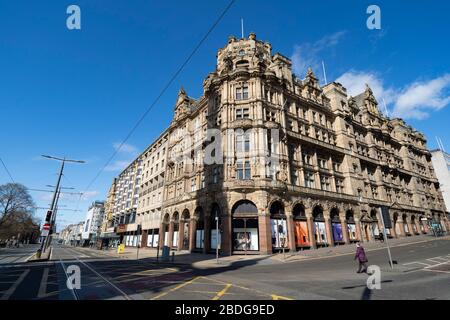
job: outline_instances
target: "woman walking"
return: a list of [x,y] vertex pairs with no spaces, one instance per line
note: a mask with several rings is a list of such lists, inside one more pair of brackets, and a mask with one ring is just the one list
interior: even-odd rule
[[[360,244],[358,241],[356,244],[356,248],[355,260],[358,259],[359,265],[359,267],[357,273],[361,273],[363,272],[367,273],[367,264],[368,260],[365,253],[364,249]],[[364,268],[363,270],[361,269]]]

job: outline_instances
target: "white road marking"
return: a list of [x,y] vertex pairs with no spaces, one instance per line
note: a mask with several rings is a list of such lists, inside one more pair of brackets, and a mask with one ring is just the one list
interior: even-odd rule
[[45,268],[43,274],[40,285],[38,294],[38,298],[44,298],[49,297],[56,294],[56,292],[47,293],[46,290],[47,285],[49,282],[48,283],[49,272],[49,268]]
[[9,298],[14,292],[24,279],[28,274],[30,271],[30,269],[26,269],[28,270],[25,270],[11,287],[7,290],[4,293],[0,299],[1,300],[8,300]]
[[444,262],[449,262],[449,260],[441,257],[433,257],[435,258],[430,258],[426,260],[429,261],[430,261],[434,263],[442,263],[442,260],[446,261]]
[[446,273],[450,274],[450,271],[436,270],[434,270],[425,268],[422,270],[432,272],[437,272]]
[[402,264],[405,266],[413,264],[419,264],[424,265],[428,267],[434,266],[426,263],[414,261],[415,262],[409,262],[411,263]]

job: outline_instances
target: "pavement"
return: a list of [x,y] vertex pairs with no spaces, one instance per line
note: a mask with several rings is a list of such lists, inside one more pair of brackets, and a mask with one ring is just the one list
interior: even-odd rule
[[417,237],[414,241],[408,238],[390,242],[392,255],[398,263],[395,267],[399,272],[386,272],[389,268],[386,251],[381,244],[365,244],[370,265],[379,266],[381,271],[380,289],[367,289],[368,274],[356,274],[357,265],[353,259],[354,246],[344,246],[336,248],[326,248],[291,255],[249,256],[221,257],[218,265],[213,255],[188,255],[181,252],[176,254],[174,262],[157,262],[151,250],[140,250],[141,259],[137,260],[132,249],[127,248],[125,253],[119,257],[115,251],[103,251],[59,245],[53,245],[52,260],[43,262],[25,262],[26,258],[35,248],[0,249],[0,300],[94,300],[101,299],[124,300],[264,300],[298,300],[347,299],[351,300],[432,299],[450,299],[450,238]]

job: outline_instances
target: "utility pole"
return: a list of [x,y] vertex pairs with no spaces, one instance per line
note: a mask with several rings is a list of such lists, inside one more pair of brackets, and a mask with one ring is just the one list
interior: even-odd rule
[[[56,160],[61,162],[61,166],[58,177],[53,196],[50,211],[51,209],[51,215],[49,221],[45,221],[49,223],[50,223],[50,231],[53,227],[53,221],[54,223],[53,217],[55,214],[55,208],[59,194],[61,190],[60,189],[61,178],[63,174],[64,168],[66,162],[79,163],[85,163],[84,161],[78,160],[73,160],[64,158],[60,158],[46,155],[42,155],[42,157],[53,160]],[[50,236],[45,236],[41,243],[40,252],[45,252],[46,249],[48,245]]]

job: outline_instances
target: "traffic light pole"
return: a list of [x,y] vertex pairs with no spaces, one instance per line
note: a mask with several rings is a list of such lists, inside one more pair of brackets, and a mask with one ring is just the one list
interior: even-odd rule
[[[50,222],[50,230],[53,226],[53,216],[55,213],[54,211],[57,200],[59,193],[61,179],[63,172],[65,163],[65,159],[63,159],[58,177],[57,182],[53,196],[51,207],[52,214],[50,218],[50,221],[46,221],[46,222]],[[49,235],[43,239],[41,245],[41,249],[40,247],[41,252],[45,252],[46,249],[48,245]]]
[[387,248],[389,259],[389,260],[391,268],[392,269],[394,268],[393,263],[393,262],[392,258],[388,241],[388,236],[387,238],[385,223],[383,213],[382,214],[381,209],[380,207],[381,218],[383,226],[384,242],[385,240]]
[[[53,227],[54,219],[54,215],[56,215],[55,209],[58,197],[59,197],[60,189],[61,178],[63,174],[64,167],[66,162],[81,163],[85,163],[84,161],[78,160],[69,160],[71,159],[52,157],[54,156],[43,155],[44,158],[60,161],[62,162],[58,177],[57,182],[53,196],[50,211],[51,209],[51,217],[45,222],[50,223],[50,228],[49,232]],[[45,251],[48,245],[50,236],[50,231],[48,236],[44,236],[44,239],[42,239],[41,246],[39,250],[41,253]]]

